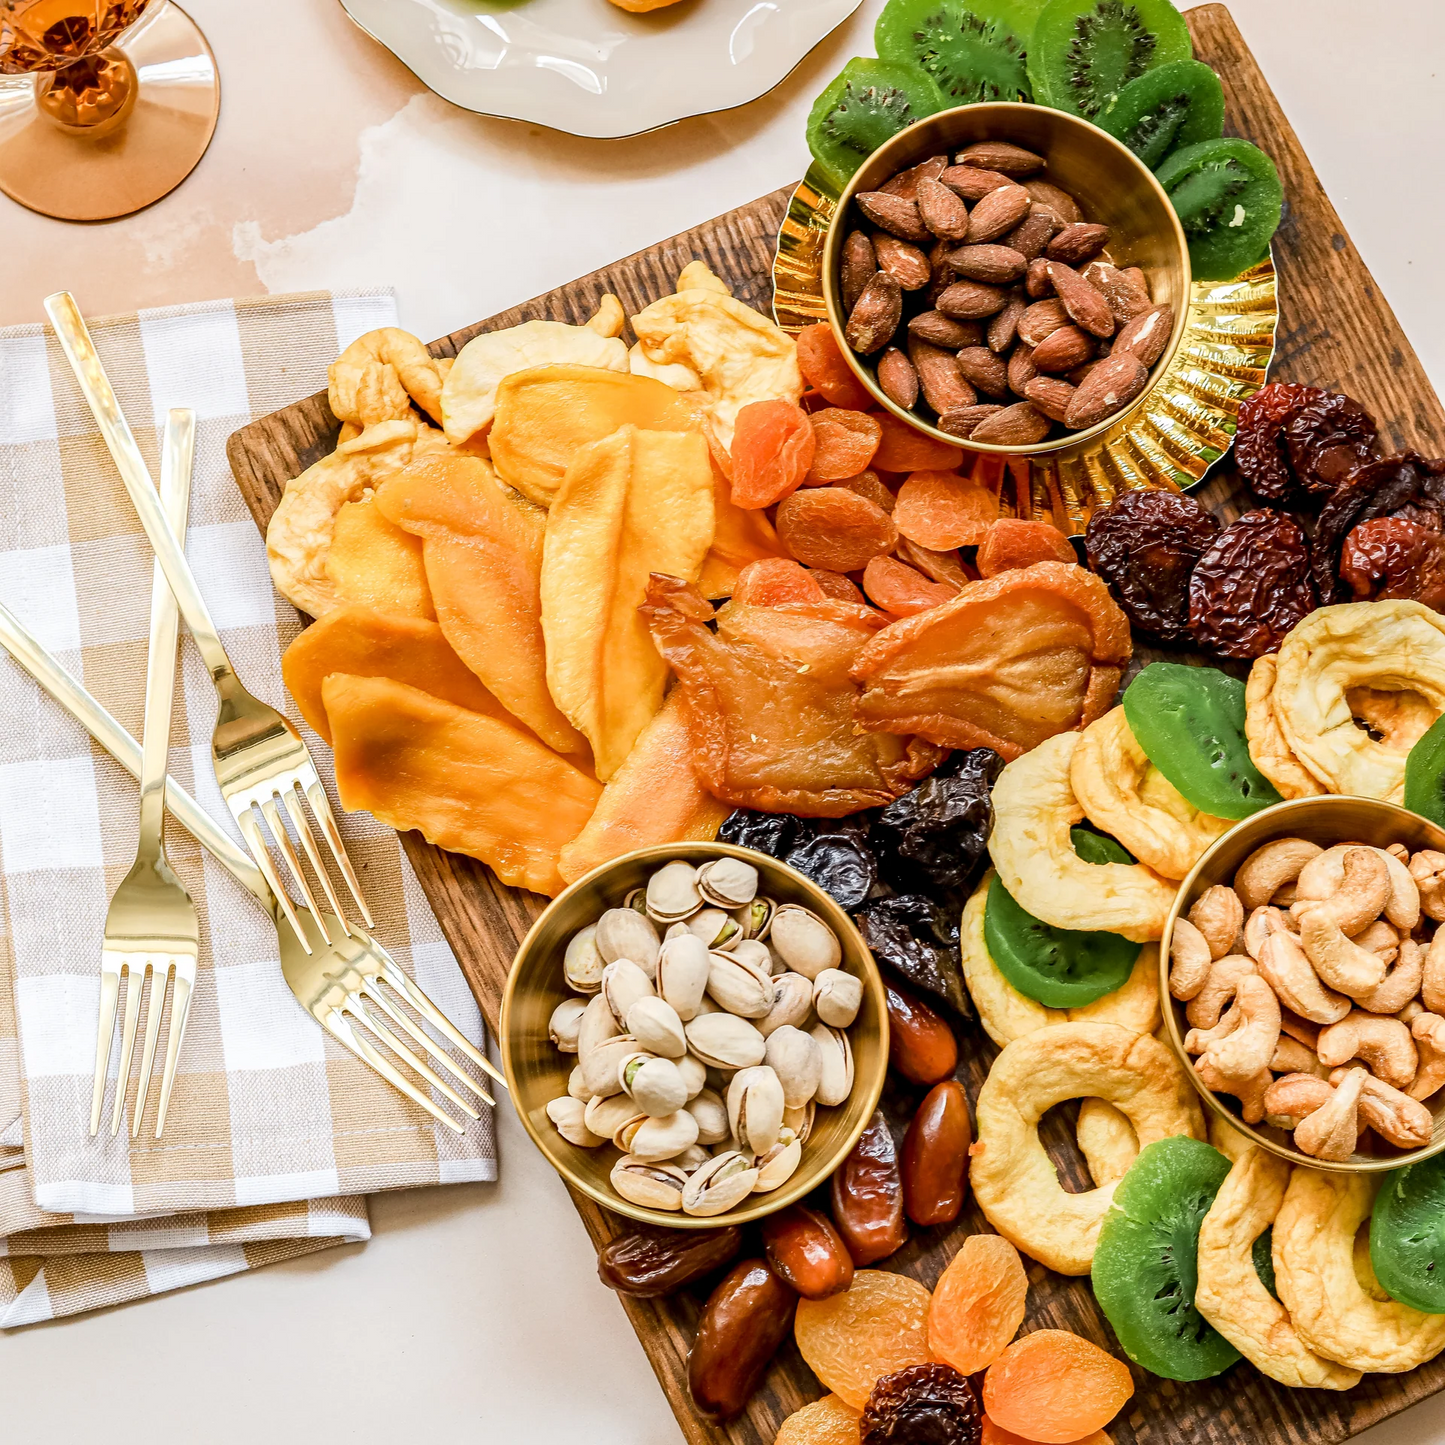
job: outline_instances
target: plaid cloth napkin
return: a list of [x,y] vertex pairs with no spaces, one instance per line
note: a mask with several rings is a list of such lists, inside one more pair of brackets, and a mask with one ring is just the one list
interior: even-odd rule
[[[369,1235],[365,1192],[497,1177],[491,1113],[460,1137],[439,1126],[327,1037],[294,1000],[281,975],[274,929],[253,899],[174,821],[167,826],[168,856],[199,910],[202,960],[165,1137],[153,1140],[154,1101],[140,1139],[88,1137],[100,946],[108,899],[135,857],[136,784],[9,659],[0,654],[0,1185],[0,1329],[150,1295]],[[231,478],[223,447],[234,429],[324,385],[327,365],[358,334],[396,321],[390,292],[312,293],[164,309],[89,323],[96,345],[154,475],[165,411],[181,404],[198,412],[196,471],[186,552],[240,675],[259,697],[288,708],[329,786],[329,750],[303,726],[281,683],[280,654],[301,625],[295,610],[271,588],[262,542]],[[32,325],[0,331],[0,598],[136,737],[141,729],[152,557],[129,499],[52,334]],[[336,810],[385,947],[475,1043],[484,1033],[474,1001],[391,829]],[[169,764],[171,775],[240,841],[209,765],[215,694],[191,638],[184,634]]]

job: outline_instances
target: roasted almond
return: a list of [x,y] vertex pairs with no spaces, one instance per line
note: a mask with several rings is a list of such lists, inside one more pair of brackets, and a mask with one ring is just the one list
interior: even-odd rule
[[1048,274],[1056,292],[1070,318],[1092,334],[1101,338],[1111,337],[1116,328],[1112,311],[1102,294],[1092,286],[1076,271],[1065,263],[1049,261]]
[[1053,296],[1054,292],[1053,285],[1048,276],[1048,262],[1041,257],[1030,262],[1026,276],[1026,293],[1033,300],[1038,300]]
[[958,369],[964,378],[979,391],[994,397],[1003,397],[1008,393],[1007,365],[1004,359],[985,346],[964,348],[958,352],[956,359]]
[[1018,321],[1018,335],[1021,340],[1031,346],[1037,346],[1053,332],[1067,324],[1069,319],[1062,302],[1055,296],[1028,305]]
[[935,240],[927,255],[931,271],[931,279],[923,297],[926,308],[931,309],[935,306],[937,298],[956,279],[951,267],[947,265],[946,256],[951,248],[948,242]]
[[913,364],[924,399],[935,412],[940,414],[975,404],[978,398],[973,386],[961,374],[957,359],[952,353],[910,337],[908,344],[909,358]]
[[1026,399],[1052,420],[1063,423],[1069,407],[1077,389],[1068,382],[1058,377],[1038,376],[1025,387]]
[[1046,206],[1054,212],[1065,225],[1084,221],[1083,212],[1074,197],[1049,181],[1034,176],[1023,182],[1033,200]]
[[966,245],[950,252],[947,257],[949,266],[962,278],[994,284],[1008,284],[1023,278],[1029,262],[1019,253],[1001,244],[980,245]]
[[1053,331],[1035,348],[1033,362],[1038,371],[1058,374],[1068,372],[1090,360],[1095,354],[1094,339],[1078,325],[1066,325]]
[[1072,385],[1076,387],[1081,386],[1086,379],[1101,362],[1102,358],[1097,358],[1066,374],[1065,379]]
[[926,245],[933,240],[932,234],[922,222],[915,202],[886,192],[861,192],[854,197],[859,210],[873,224],[903,240]]
[[1116,325],[1122,328],[1128,321],[1150,309],[1152,304],[1147,290],[1136,285],[1132,276],[1107,262],[1095,259],[1081,273],[1086,280],[1103,294],[1115,317]]
[[869,355],[884,346],[897,330],[902,317],[902,293],[897,281],[885,271],[878,271],[871,277],[851,311],[845,330],[846,339],[854,351]]
[[1024,148],[1005,141],[984,141],[970,145],[955,156],[955,164],[995,171],[1010,177],[1028,176],[1044,167],[1043,158]]
[[1141,268],[1135,266],[1122,268],[1123,275],[1147,296],[1152,297],[1147,277]]
[[958,320],[934,310],[920,313],[909,321],[907,329],[910,335],[945,349],[956,351],[964,347],[980,344],[984,334],[982,324],[977,321]]
[[981,320],[996,314],[1007,304],[1008,294],[1002,287],[971,281],[957,281],[946,288],[936,299],[936,309],[951,317],[962,320]]
[[850,314],[868,281],[878,268],[873,244],[862,230],[853,230],[848,234],[844,244],[840,269],[840,292],[844,311]]
[[877,364],[877,381],[885,395],[897,405],[905,409],[910,409],[916,404],[919,393],[919,380],[913,364],[905,353],[894,345],[884,351]]
[[949,165],[947,155],[938,155],[896,175],[883,185],[878,190],[910,200],[915,200],[918,182],[925,178],[935,180]]
[[905,292],[919,290],[928,285],[932,273],[927,253],[917,246],[880,231],[873,239],[872,244],[878,268],[888,272]]
[[975,429],[985,420],[1003,411],[1003,406],[996,404],[977,404],[943,414],[938,419],[938,429],[950,435],[965,439],[970,437]]
[[971,433],[970,440],[975,443],[1008,446],[1026,446],[1036,444],[1046,438],[1051,428],[1051,420],[1028,402],[1021,402],[1007,407],[982,421]]
[[1106,225],[1079,222],[1067,226],[1050,240],[1045,252],[1048,259],[1060,261],[1075,267],[1081,266],[1100,254],[1107,243],[1110,235],[1110,228]]
[[1062,227],[1062,223],[1051,209],[1034,202],[1024,218],[1015,229],[1002,238],[1002,243],[1017,251],[1031,262],[1043,254],[1045,246]]
[[955,242],[963,239],[969,230],[969,212],[962,199],[953,191],[936,180],[923,177],[918,182],[915,199],[922,221],[934,235],[941,239]]
[[1148,379],[1148,369],[1132,352],[1119,352],[1098,363],[1079,387],[1067,410],[1064,424],[1076,430],[1083,430],[1098,424],[1128,405],[1144,390]]
[[994,190],[1014,184],[1009,177],[996,172],[961,166],[953,166],[943,171],[937,179],[952,190],[970,205],[975,203]]
[[1037,369],[1033,362],[1033,347],[1020,340],[1008,360],[1007,375],[1010,391],[1021,397],[1025,397],[1027,385],[1038,375]]
[[989,320],[986,333],[986,344],[996,354],[1006,354],[1017,338],[1018,323],[1027,305],[1026,299],[1015,291],[1002,311]]
[[1170,305],[1162,305],[1138,316],[1127,323],[1114,339],[1111,355],[1129,352],[1136,356],[1146,368],[1152,367],[1162,354],[1168,342],[1174,323],[1174,312]]
[[1027,191],[1021,185],[1011,184],[990,192],[975,204],[971,212],[965,240],[970,244],[983,244],[996,240],[1015,228],[1027,213],[1032,203]]

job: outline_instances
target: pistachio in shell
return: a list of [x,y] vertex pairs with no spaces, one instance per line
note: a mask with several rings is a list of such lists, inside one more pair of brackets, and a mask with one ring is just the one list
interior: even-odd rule
[[782,1126],[782,1118],[785,1106],[783,1087],[772,1067],[761,1065],[739,1070],[729,1085],[727,1103],[730,1131],[739,1148],[762,1155],[776,1142]]
[[581,1022],[588,1006],[583,998],[567,998],[558,1004],[549,1019],[549,1040],[561,1053],[578,1053]]
[[563,964],[564,978],[571,989],[582,994],[594,994],[601,988],[601,978],[605,963],[596,946],[597,924],[590,924],[578,931],[569,941],[564,953]]
[[705,1064],[724,1070],[736,1070],[761,1063],[765,1050],[765,1041],[757,1029],[745,1019],[723,1012],[700,1015],[685,1025],[685,1033],[690,1050]]
[[754,1186],[754,1192],[763,1193],[770,1192],[780,1187],[795,1173],[801,1161],[802,1141],[789,1129],[783,1128],[777,1142],[756,1160],[758,1179]]
[[756,962],[737,954],[714,951],[709,954],[708,992],[723,1009],[742,1018],[762,1018],[772,1008],[773,990],[771,974]]
[[604,912],[596,923],[595,946],[605,964],[624,957],[635,963],[651,980],[655,975],[660,941],[655,927],[647,917],[631,909],[613,908]]
[[688,918],[703,906],[703,897],[698,886],[698,870],[691,864],[681,860],[668,863],[651,875],[645,889],[646,911],[656,922],[668,924]]
[[653,996],[655,991],[650,976],[629,958],[624,957],[608,962],[603,972],[601,992],[619,1026],[625,1029],[628,1013],[634,1003],[642,998]]
[[629,1151],[633,1157],[648,1162],[657,1162],[673,1158],[698,1140],[698,1125],[693,1115],[684,1109],[678,1109],[672,1113],[659,1117],[648,1117],[634,1132],[629,1143]]
[[839,969],[825,969],[814,981],[812,1002],[820,1021],[834,1028],[845,1029],[853,1024],[861,1006],[864,991],[862,979]]
[[698,1122],[698,1143],[710,1146],[721,1143],[730,1137],[727,1109],[721,1096],[712,1089],[704,1088],[685,1106]]
[[682,926],[682,932],[665,940],[660,947],[657,969],[657,991],[684,1023],[696,1016],[706,990],[709,972],[709,951],[701,939]]
[[687,1177],[681,1201],[684,1212],[697,1217],[714,1216],[725,1212],[745,1199],[757,1182],[758,1172],[746,1155],[736,1151],[728,1151],[714,1157]]
[[822,1055],[815,1038],[795,1026],[784,1025],[767,1036],[764,1061],[774,1072],[782,1086],[785,1108],[800,1108],[814,1098],[820,1085],[822,1073]]
[[683,1191],[690,1177],[676,1166],[639,1160],[630,1155],[624,1155],[613,1167],[610,1176],[611,1185],[621,1197],[637,1205],[665,1211],[681,1211]]
[[773,1003],[769,1011],[756,1025],[765,1038],[783,1026],[802,1027],[812,1011],[813,985],[805,976],[794,972],[784,972],[773,977]]
[[687,1051],[683,1025],[676,1012],[666,1001],[655,996],[647,996],[638,999],[629,1009],[627,1017],[627,1031],[635,1037],[643,1048],[670,1059],[681,1059]]
[[775,913],[769,935],[769,942],[790,970],[797,972],[812,980],[825,969],[838,967],[842,956],[841,945],[835,933],[818,915],[800,905],[789,904],[781,907]]
[[595,1134],[585,1126],[586,1106],[581,1101],[566,1094],[550,1101],[546,1107],[547,1116],[562,1137],[570,1143],[583,1148],[595,1148],[606,1142],[605,1138]]

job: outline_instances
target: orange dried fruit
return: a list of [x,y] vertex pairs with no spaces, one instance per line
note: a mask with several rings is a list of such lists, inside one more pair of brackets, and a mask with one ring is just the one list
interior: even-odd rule
[[863,593],[851,579],[837,572],[828,569],[814,568],[808,574],[827,596],[835,600],[866,606],[866,600]]
[[968,1236],[937,1282],[928,1313],[928,1339],[933,1355],[966,1375],[986,1369],[1001,1354],[1023,1323],[1028,1285],[1027,1275],[1018,1251],[1011,1242],[991,1233]]
[[776,518],[777,531],[785,547],[797,560],[809,566],[847,573],[864,568],[871,558],[891,552],[898,542],[898,531],[886,512],[863,496],[848,489],[829,486],[795,492],[779,505]]
[[906,538],[901,538],[898,550],[899,557],[922,572],[932,580],[948,586],[956,592],[969,582],[979,580],[977,570],[962,562],[958,550],[937,551],[923,547]]
[[877,449],[882,435],[881,426],[874,417],[862,411],[843,408],[829,408],[816,413],[810,418],[816,443],[814,457],[804,484],[813,486],[854,477],[864,472]]
[[[732,595],[739,573],[751,562],[768,558],[785,558],[785,552],[766,511],[742,509],[732,502],[729,474],[719,464],[714,451],[712,463],[715,526],[712,545],[704,559],[699,585],[704,595],[712,599]],[[706,427],[704,434],[711,442],[712,430]]]
[[1028,1334],[1007,1347],[987,1370],[983,1387],[983,1403],[988,1416],[998,1426],[1042,1445],[1068,1445],[1100,1430],[1111,1421],[1135,1391],[1128,1366],[1088,1340],[1067,1331],[1047,1329]]
[[790,559],[776,558],[761,560],[750,564],[741,571],[731,597],[736,601],[763,607],[771,607],[790,602],[810,602],[820,600],[826,595],[816,575]]
[[1042,561],[1077,562],[1077,557],[1071,544],[1065,535],[1049,523],[1012,518],[1001,518],[995,522],[979,545],[976,561],[979,572],[985,579],[1006,571],[1029,566]]
[[[1023,1437],[1002,1428],[985,1415],[982,1422],[981,1445],[1038,1445],[1038,1442],[1028,1441]],[[1071,1442],[1071,1445],[1112,1445],[1111,1439],[1105,1431],[1097,1431],[1076,1442]]]
[[954,470],[965,460],[963,448],[933,440],[886,412],[872,412],[881,427],[880,444],[872,460],[873,467],[880,471],[903,473],[924,470]]
[[769,507],[800,487],[814,460],[815,440],[811,420],[795,403],[774,399],[749,403],[738,411],[731,449],[732,478],[731,499],[736,506],[748,510]]
[[855,712],[862,728],[924,737],[940,746],[956,748],[991,747],[1010,761],[1058,732],[1089,725],[1111,707],[1131,651],[1129,624],[1100,578],[1078,565],[1046,562],[966,585],[951,601],[887,626],[860,650],[851,675],[864,688]]
[[805,381],[832,405],[846,408],[867,409],[872,403],[871,397],[851,369],[829,325],[821,323],[804,328],[796,338],[798,365]]
[[921,1284],[909,1277],[879,1270],[859,1270],[848,1290],[821,1300],[799,1299],[794,1327],[795,1339],[803,1358],[824,1386],[836,1393],[846,1405],[861,1411],[877,1378],[932,1359],[927,1342],[926,1317],[931,1293]]
[[950,600],[957,594],[956,589],[931,581],[920,572],[892,557],[878,557],[869,561],[864,572],[864,588],[870,601],[895,617],[908,617]]
[[784,1420],[775,1437],[774,1445],[859,1445],[861,1414],[835,1395],[829,1394],[795,1412]]
[[372,496],[363,500],[344,503],[336,514],[331,546],[325,559],[326,572],[341,601],[363,604],[383,611],[435,621],[435,613],[425,573],[421,540],[391,523],[382,513]]
[[840,480],[837,485],[856,492],[876,504],[885,512],[891,515],[896,506],[896,496],[872,469],[862,471],[859,475]]
[[982,542],[998,516],[998,495],[975,482],[948,471],[923,470],[911,473],[900,487],[893,519],[901,535],[930,550],[941,552]]

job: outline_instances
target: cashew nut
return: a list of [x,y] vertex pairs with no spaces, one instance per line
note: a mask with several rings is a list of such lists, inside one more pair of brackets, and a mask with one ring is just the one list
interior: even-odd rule
[[1239,979],[1233,1012],[1238,1011],[1241,1019],[1226,1037],[1211,1042],[1204,1050],[1208,1063],[1222,1075],[1235,1080],[1248,1080],[1267,1070],[1279,1041],[1281,1019],[1278,999],[1268,984],[1256,974],[1250,974]]
[[1394,962],[1397,955],[1400,942],[1400,936],[1393,926],[1383,919],[1377,919],[1359,933],[1353,936],[1353,941],[1360,947],[1376,953],[1388,964]]
[[1297,1148],[1313,1157],[1333,1162],[1347,1161],[1355,1151],[1360,1131],[1358,1107],[1368,1073],[1362,1068],[1355,1068],[1333,1089],[1330,1099],[1300,1122],[1294,1130],[1293,1141]]
[[1202,1082],[1213,1092],[1232,1094],[1240,1100],[1242,1118],[1246,1124],[1260,1123],[1265,1117],[1265,1095],[1271,1084],[1271,1076],[1267,1069],[1247,1079],[1235,1079],[1222,1074],[1211,1065],[1205,1056],[1196,1061],[1195,1068]]
[[1412,1024],[1415,1019],[1426,1012],[1418,997],[1411,1000],[1393,1015],[1408,1025]]
[[1192,1000],[1204,986],[1208,977],[1213,957],[1210,947],[1198,928],[1187,918],[1176,919],[1171,938],[1170,950],[1171,968],[1169,985],[1172,996],[1182,1001]]
[[1330,1071],[1319,1060],[1316,1052],[1295,1038],[1282,1034],[1277,1043],[1268,1065],[1272,1072],[1288,1074],[1302,1073],[1325,1079]]
[[1419,922],[1420,909],[1419,890],[1405,865],[1396,857],[1382,849],[1370,848],[1360,844],[1339,844],[1327,850],[1306,864],[1300,871],[1297,881],[1297,901],[1330,899],[1343,883],[1345,854],[1363,848],[1378,855],[1385,862],[1389,881],[1389,890],[1383,910],[1389,922],[1404,933],[1412,932]]
[[1398,945],[1398,960],[1380,985],[1369,994],[1358,998],[1359,1007],[1376,1014],[1397,1014],[1412,1002],[1419,992],[1422,980],[1425,952],[1423,946],[1408,937]]
[[[1361,931],[1384,911],[1390,892],[1390,876],[1387,866],[1388,854],[1359,846],[1345,850],[1339,882],[1326,895],[1312,892],[1309,866],[1303,871],[1297,885],[1297,898],[1290,911],[1303,925],[1306,917],[1325,919],[1334,924],[1345,934],[1351,936]],[[1317,878],[1324,880],[1332,875],[1321,870]],[[1315,887],[1327,886],[1324,881],[1317,881]]]
[[1184,1046],[1186,1052],[1192,1055],[1204,1054],[1211,1046],[1221,1042],[1236,1030],[1243,1021],[1242,1011],[1236,1006],[1232,1006],[1223,1014],[1218,1023],[1209,1028],[1191,1028],[1185,1036]]
[[1310,911],[1300,919],[1301,941],[1304,951],[1319,978],[1328,986],[1355,999],[1370,994],[1385,980],[1387,964],[1379,955],[1356,945],[1324,911]]
[[1412,1099],[1423,1101],[1445,1086],[1445,1018],[1431,1012],[1422,1012],[1411,1022],[1410,1029],[1419,1053],[1419,1069],[1407,1092]]
[[1275,932],[1298,933],[1298,927],[1292,916],[1279,907],[1266,905],[1255,909],[1249,915],[1243,930],[1246,951],[1257,961],[1266,938]]
[[1284,1075],[1269,1086],[1265,1096],[1266,1116],[1271,1125],[1292,1131],[1304,1119],[1327,1103],[1333,1096],[1333,1089],[1327,1080],[1306,1071]]
[[1350,999],[1322,985],[1298,938],[1286,932],[1278,932],[1269,937],[1262,948],[1258,966],[1260,973],[1274,989],[1281,1003],[1303,1018],[1319,1024],[1334,1024],[1346,1017],[1352,1007]]
[[1300,838],[1284,838],[1266,843],[1249,855],[1235,873],[1234,888],[1244,908],[1249,911],[1268,904],[1281,887],[1296,880],[1304,866],[1323,852],[1319,845]]
[[1296,901],[1297,893],[1296,885],[1293,881],[1281,887],[1272,897],[1270,901],[1273,905],[1282,909],[1287,908]]
[[1436,921],[1445,920],[1445,853],[1427,849],[1416,853],[1409,859],[1408,869],[1419,890],[1421,907],[1426,916]]
[[1323,1030],[1319,1036],[1318,1053],[1321,1062],[1333,1068],[1359,1058],[1375,1076],[1400,1089],[1407,1088],[1414,1079],[1418,1069],[1418,1053],[1409,1028],[1397,1019],[1365,1013],[1357,1010],[1343,1020]]
[[1304,1018],[1282,1006],[1281,1012],[1283,1033],[1305,1045],[1314,1053],[1317,1049],[1317,1043],[1321,1025]]
[[1212,1029],[1219,1021],[1226,1006],[1234,996],[1240,979],[1257,972],[1254,961],[1245,955],[1229,955],[1213,963],[1204,986],[1187,1005],[1186,1016],[1192,1027],[1198,1029]]
[[1433,1133],[1434,1120],[1430,1110],[1406,1093],[1375,1077],[1367,1076],[1360,1099],[1359,1109],[1362,1120],[1389,1142],[1405,1149],[1418,1148],[1429,1142]]
[[1188,920],[1206,939],[1212,958],[1219,959],[1231,952],[1244,922],[1244,908],[1233,888],[1215,884],[1207,889],[1194,903],[1188,913]]
[[1422,979],[1421,997],[1426,1009],[1435,1013],[1445,1014],[1445,928],[1438,930],[1427,951]]

